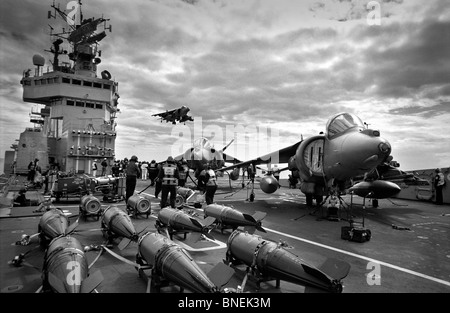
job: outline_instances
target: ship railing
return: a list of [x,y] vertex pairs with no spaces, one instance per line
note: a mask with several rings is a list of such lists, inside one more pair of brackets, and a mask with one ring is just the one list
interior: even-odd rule
[[[114,132],[112,123],[106,123],[104,119],[97,119],[91,118],[93,119],[86,120],[82,122],[72,122],[68,123],[64,126],[63,131],[64,132],[72,133],[73,131],[77,132],[79,131],[82,133],[100,133],[106,135],[115,135],[115,130]],[[97,123],[94,123],[94,119],[98,121]]]

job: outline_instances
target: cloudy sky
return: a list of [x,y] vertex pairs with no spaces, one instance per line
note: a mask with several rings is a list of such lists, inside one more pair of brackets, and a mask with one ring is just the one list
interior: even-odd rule
[[[326,122],[333,114],[344,111],[355,113],[391,143],[394,157],[404,170],[450,167],[450,0],[392,0],[376,1],[348,0],[190,0],[134,0],[130,1],[106,0],[83,0],[84,18],[103,16],[110,19],[112,31],[100,44],[103,59],[98,71],[108,70],[119,84],[120,97],[117,124],[116,157],[120,159],[135,154],[142,160],[162,160],[178,151],[182,152],[187,142],[202,135],[211,139],[216,148],[221,148],[233,138],[233,130],[244,129],[248,136],[238,135],[229,149],[230,154],[242,159],[258,156],[287,146],[325,130]],[[0,158],[29,123],[28,116],[33,105],[22,101],[22,88],[19,82],[24,69],[32,68],[32,55],[39,53],[50,59],[51,55],[45,52],[51,45],[48,25],[58,26],[58,20],[47,20],[47,14],[52,0],[0,0]],[[159,122],[152,114],[181,106],[188,105],[195,121],[179,126]],[[65,8],[68,0],[60,0],[61,8]]]

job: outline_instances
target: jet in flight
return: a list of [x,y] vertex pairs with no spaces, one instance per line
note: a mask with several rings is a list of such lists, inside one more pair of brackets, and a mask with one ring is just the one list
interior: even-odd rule
[[[350,113],[338,113],[330,118],[326,125],[326,132],[300,141],[290,146],[257,158],[218,169],[218,171],[225,171],[232,170],[238,174],[240,168],[246,168],[250,165],[267,164],[275,163],[279,164],[288,163],[287,169],[291,170],[301,181],[301,190],[306,196],[306,203],[311,206],[314,198],[319,205],[323,200],[323,196],[328,195],[332,187],[343,194],[352,184],[352,178],[372,172],[381,164],[392,161],[391,146],[388,141],[380,136],[380,131],[367,128],[360,118]],[[274,193],[278,188],[279,184],[269,170],[269,174],[262,178],[260,182],[260,188],[267,193]]]
[[154,114],[151,116],[156,116],[161,118],[161,124],[164,119],[166,122],[171,122],[172,124],[176,124],[177,122],[184,123],[187,121],[194,121],[193,117],[188,115],[190,108],[186,106],[182,106],[182,107],[176,109],[170,110],[168,110],[165,112]]

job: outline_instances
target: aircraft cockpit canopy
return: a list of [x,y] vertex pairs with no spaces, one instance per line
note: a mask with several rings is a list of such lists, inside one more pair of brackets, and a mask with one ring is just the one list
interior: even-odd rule
[[341,134],[352,128],[357,128],[361,130],[364,130],[364,125],[360,118],[353,114],[349,113],[340,113],[329,119],[327,123],[327,131],[328,137],[333,137],[337,135]]

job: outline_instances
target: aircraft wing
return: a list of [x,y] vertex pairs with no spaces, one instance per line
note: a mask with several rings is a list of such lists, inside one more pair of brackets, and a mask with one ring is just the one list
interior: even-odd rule
[[249,160],[237,163],[233,165],[219,169],[217,171],[224,171],[231,170],[235,168],[240,168],[247,167],[251,164],[257,165],[262,164],[272,163],[276,164],[283,163],[288,163],[290,157],[294,156],[299,145],[300,145],[301,141],[300,141],[290,146],[254,159]]
[[164,112],[153,114],[151,115],[154,116],[158,116],[163,118],[174,113],[176,110],[177,109],[172,109],[174,110],[171,110]]
[[223,152],[223,158],[226,163],[234,163],[232,164],[242,163],[242,161],[238,159],[226,154],[226,153]]

